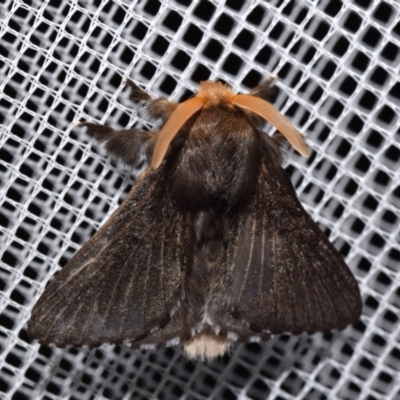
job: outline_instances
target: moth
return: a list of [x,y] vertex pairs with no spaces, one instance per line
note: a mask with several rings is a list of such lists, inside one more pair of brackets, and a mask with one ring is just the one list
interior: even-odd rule
[[[287,333],[294,334],[324,332],[343,328],[357,321],[361,312],[361,299],[357,283],[340,254],[302,207],[286,172],[281,166],[281,147],[284,137],[301,155],[308,156],[308,149],[302,136],[280,112],[269,103],[274,91],[272,77],[246,94],[236,94],[226,85],[209,81],[201,82],[198,93],[192,98],[179,104],[160,98],[154,99],[128,79],[132,100],[145,108],[149,117],[160,121],[160,129],[155,131],[132,129],[117,131],[108,126],[81,122],[90,136],[105,144],[106,150],[134,168],[144,156],[149,166],[140,176],[122,204],[105,224],[62,269],[48,286],[34,307],[29,324],[29,336],[44,345],[98,346],[104,343],[126,343],[136,349],[151,349],[183,343],[188,358],[212,359],[226,353],[234,341],[257,342],[266,340],[273,334]],[[264,132],[265,119],[281,133],[270,137]]]

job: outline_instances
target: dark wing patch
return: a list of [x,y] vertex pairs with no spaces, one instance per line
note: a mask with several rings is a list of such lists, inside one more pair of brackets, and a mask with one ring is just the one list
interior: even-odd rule
[[58,346],[72,345],[76,346],[87,345],[95,346],[104,343],[114,343],[137,340],[167,324],[171,317],[171,313],[180,305],[183,291],[184,271],[192,261],[189,250],[194,244],[192,224],[188,217],[178,213],[162,186],[163,170],[146,172],[136,184],[124,202],[105,225],[95,234],[57,275],[45,291],[34,308],[29,325],[29,336],[43,344],[54,344]]
[[361,312],[361,300],[357,282],[344,262],[343,258],[303,208],[298,200],[289,178],[284,170],[272,160],[262,166],[255,198],[249,210],[237,217],[237,221],[231,224],[231,235],[234,239],[228,249],[227,274],[224,285],[228,289],[233,317],[256,332],[277,333],[327,332],[333,329],[341,329],[348,325],[357,321]]

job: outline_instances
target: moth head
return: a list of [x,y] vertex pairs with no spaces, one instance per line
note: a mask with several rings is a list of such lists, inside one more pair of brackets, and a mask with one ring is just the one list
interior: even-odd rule
[[204,103],[204,106],[212,106],[220,104],[222,102],[231,103],[232,99],[235,95],[229,86],[223,84],[220,82],[204,81],[200,82],[198,94],[197,93],[196,97],[202,99]]
[[200,83],[199,90],[196,96],[178,105],[159,133],[155,146],[151,163],[151,167],[154,169],[158,168],[164,158],[170,144],[172,140],[187,120],[204,107],[208,107],[215,106],[221,103],[228,103],[250,111],[260,116],[272,124],[289,142],[299,153],[306,157],[309,157],[309,151],[304,141],[303,137],[293,126],[288,119],[281,114],[278,110],[265,100],[256,96],[241,94],[234,94],[232,90],[228,87],[219,82],[205,81]]

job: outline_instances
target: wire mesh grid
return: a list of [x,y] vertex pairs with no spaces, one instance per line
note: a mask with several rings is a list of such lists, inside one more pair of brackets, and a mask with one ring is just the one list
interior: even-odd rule
[[[400,289],[397,284],[400,264],[399,228],[400,208],[400,109],[400,5],[396,0],[312,1],[277,0],[175,1],[144,0],[140,1],[6,0],[0,6],[1,17],[0,34],[0,124],[0,399],[129,399],[400,399]],[[199,81],[207,79],[227,81],[236,91],[246,92],[271,74],[277,74],[279,91],[275,104],[306,136],[313,155],[307,160],[289,151],[285,162],[302,204],[327,233],[358,279],[363,297],[364,307],[361,321],[339,333],[298,337],[281,335],[263,344],[238,344],[229,355],[211,363],[187,362],[180,347],[151,351],[135,351],[127,347],[105,345],[97,349],[59,349],[30,342],[25,328],[33,305],[50,279],[115,210],[140,171],[131,171],[109,161],[104,151],[71,123],[79,119],[104,122],[116,128],[148,124],[136,113],[123,90],[122,78],[127,75],[153,95],[182,100],[196,90]]]

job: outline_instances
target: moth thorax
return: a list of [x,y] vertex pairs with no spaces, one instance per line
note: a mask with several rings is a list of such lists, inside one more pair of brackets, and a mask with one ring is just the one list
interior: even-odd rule
[[234,94],[231,89],[227,86],[222,84],[221,82],[204,81],[200,83],[198,93],[196,97],[201,98],[204,102],[204,106],[212,106],[217,105],[222,102],[226,102],[230,103]]
[[189,340],[185,342],[184,349],[186,354],[189,359],[199,359],[203,361],[211,361],[217,357],[222,356],[228,351],[232,344],[230,340],[218,336],[208,332],[203,332],[196,335]]

